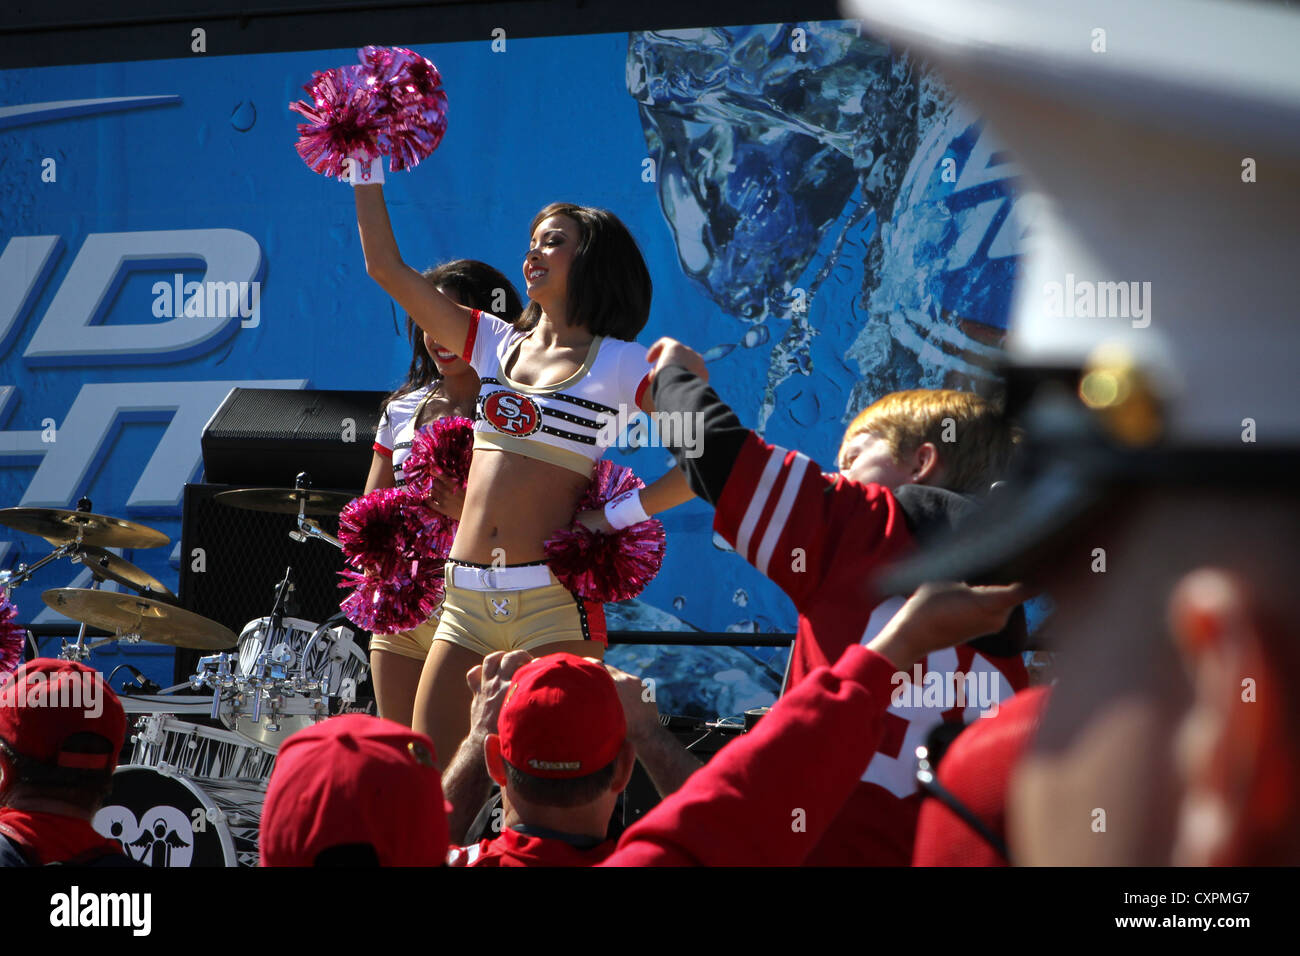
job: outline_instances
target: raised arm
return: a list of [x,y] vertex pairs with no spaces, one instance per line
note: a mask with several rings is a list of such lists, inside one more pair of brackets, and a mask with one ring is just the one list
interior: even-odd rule
[[429,333],[440,344],[463,355],[472,319],[470,309],[457,303],[437,290],[419,273],[402,260],[392,229],[383,196],[382,185],[368,184],[354,187],[356,213],[367,272],[411,317],[422,330]]

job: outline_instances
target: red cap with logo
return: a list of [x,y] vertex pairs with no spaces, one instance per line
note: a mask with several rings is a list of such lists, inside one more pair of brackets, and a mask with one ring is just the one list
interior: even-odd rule
[[569,654],[552,654],[534,660],[517,670],[497,721],[503,758],[525,775],[549,778],[572,778],[584,776],[604,768],[617,757],[627,736],[626,719],[613,679],[601,664]]
[[313,866],[319,854],[331,848],[361,844],[373,847],[380,866],[437,866],[445,864],[449,842],[446,804],[431,739],[391,720],[359,714],[332,717],[292,735],[280,748],[263,805],[259,845],[261,866]]
[[[76,662],[45,658],[37,658],[21,666],[11,675],[0,675],[0,737],[18,754],[47,765],[77,770],[110,771],[116,766],[126,733],[126,717],[120,701],[97,670]],[[64,750],[67,739],[78,733],[90,733],[105,738],[112,750],[102,754],[81,753]]]

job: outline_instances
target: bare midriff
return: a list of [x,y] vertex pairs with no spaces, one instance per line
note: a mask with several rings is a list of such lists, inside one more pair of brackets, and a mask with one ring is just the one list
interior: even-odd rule
[[590,482],[588,478],[554,464],[514,453],[479,447],[473,454],[462,517],[450,554],[451,558],[475,563],[517,565],[545,559],[543,543],[554,531],[570,526],[578,502]]

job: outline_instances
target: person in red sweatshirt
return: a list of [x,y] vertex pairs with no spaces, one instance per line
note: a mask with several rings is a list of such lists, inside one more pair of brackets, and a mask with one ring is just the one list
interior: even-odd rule
[[114,867],[140,866],[123,853],[119,843],[94,831],[92,819],[110,791],[113,773],[126,733],[126,717],[120,701],[95,669],[73,662],[38,657],[11,674],[0,675],[0,867],[41,866],[55,864]]
[[[877,595],[869,584],[876,571],[914,551],[917,542],[958,525],[1006,466],[1014,438],[993,405],[971,394],[946,390],[921,390],[887,395],[858,415],[845,433],[837,474],[828,474],[802,453],[771,445],[747,428],[707,384],[707,370],[699,354],[672,339],[660,339],[651,349],[653,401],[658,412],[696,416],[702,437],[690,456],[674,449],[692,491],[717,508],[713,527],[746,560],[790,595],[799,616],[786,690],[795,689],[819,666],[838,660],[847,647],[868,642],[901,606],[905,595]],[[978,707],[921,705],[904,700],[892,705],[879,733],[878,748],[860,767],[862,782],[809,862],[824,865],[911,865],[920,796],[914,775],[913,752],[940,722],[973,718]],[[948,684],[974,674],[997,700],[1006,700],[1029,683],[1020,655],[1025,643],[1024,615],[1018,609],[1006,626],[954,651],[946,650],[920,662],[923,672],[941,675]]]

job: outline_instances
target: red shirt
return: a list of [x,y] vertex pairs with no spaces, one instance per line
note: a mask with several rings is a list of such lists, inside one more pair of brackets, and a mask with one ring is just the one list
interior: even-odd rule
[[[898,502],[888,489],[876,484],[860,485],[839,475],[826,475],[805,454],[770,445],[751,432],[739,452],[717,505],[714,527],[735,549],[738,554],[781,587],[792,600],[799,616],[787,691],[797,687],[816,668],[837,660],[848,647],[869,642],[903,603],[902,597],[879,601],[867,585],[876,569],[901,557],[916,545]],[[882,722],[878,751],[860,769],[862,783],[848,799],[834,824],[807,862],[822,865],[910,865],[920,800],[914,777],[914,751],[939,722],[973,718],[978,708],[891,707]],[[922,664],[924,671],[972,673],[1003,701],[1028,684],[1021,657],[990,657],[965,646],[930,655]]]
[[708,866],[790,866],[802,863],[831,826],[841,805],[857,785],[862,769],[879,743],[884,715],[890,700],[894,667],[885,657],[860,646],[849,647],[833,668],[818,668],[774,706],[753,730],[732,742],[622,835],[615,852],[601,865]]
[[587,849],[581,849],[563,840],[526,835],[512,829],[506,829],[497,838],[466,847],[454,848],[449,852],[448,866],[485,867],[528,866],[573,867],[592,866],[603,862],[615,849],[615,841],[606,841]]
[[88,821],[58,814],[28,811],[11,808],[0,808],[0,834],[11,839],[35,866],[62,862],[81,856],[123,852],[118,841],[106,838],[93,829]]

